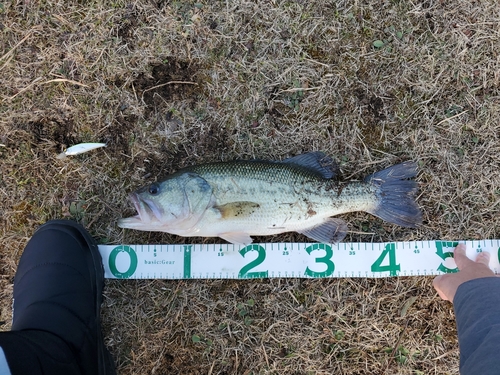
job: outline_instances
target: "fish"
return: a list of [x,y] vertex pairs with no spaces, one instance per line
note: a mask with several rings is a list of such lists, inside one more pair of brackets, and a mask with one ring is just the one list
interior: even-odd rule
[[413,179],[417,174],[416,162],[408,161],[397,164],[372,174],[360,181],[339,182],[330,159],[324,153],[317,151],[298,155],[281,161],[257,160],[241,160],[194,165],[181,169],[162,180],[141,188],[129,195],[137,212],[136,216],[118,219],[118,227],[138,230],[165,232],[181,236],[219,237],[233,244],[251,244],[253,236],[275,235],[286,232],[298,232],[315,241],[334,244],[340,242],[348,232],[348,225],[344,220],[333,216],[356,211],[365,211],[388,222],[405,227],[416,228],[422,223],[422,213],[415,200],[419,184]]

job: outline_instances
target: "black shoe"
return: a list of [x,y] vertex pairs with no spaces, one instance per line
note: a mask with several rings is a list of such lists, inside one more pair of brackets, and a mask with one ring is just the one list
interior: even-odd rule
[[56,336],[68,345],[74,356],[83,374],[116,374],[113,359],[104,344],[100,321],[100,311],[104,281],[104,273],[101,257],[95,241],[81,225],[67,220],[56,220],[47,223],[40,227],[28,243],[19,263],[14,282],[14,298],[12,331],[22,331],[25,335],[30,331],[46,332]]

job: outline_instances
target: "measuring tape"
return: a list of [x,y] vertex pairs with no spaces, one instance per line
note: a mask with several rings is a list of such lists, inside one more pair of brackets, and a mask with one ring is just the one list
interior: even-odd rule
[[[99,250],[102,255],[106,278],[127,279],[237,279],[260,278],[325,278],[366,277],[370,278],[404,276],[426,276],[457,272],[456,264],[453,259],[453,250],[459,242],[447,241],[416,241],[412,242],[371,243],[342,243],[335,245],[316,243],[268,243],[245,245],[222,244],[150,245],[99,245]],[[491,254],[489,267],[496,273],[500,273],[500,240],[482,240],[478,241],[459,241],[466,244],[468,257],[474,260],[478,252],[487,252]]]

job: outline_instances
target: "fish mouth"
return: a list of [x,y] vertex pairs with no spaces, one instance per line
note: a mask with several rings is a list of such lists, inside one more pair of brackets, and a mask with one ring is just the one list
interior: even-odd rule
[[155,204],[151,201],[141,199],[136,193],[130,193],[129,198],[133,204],[137,212],[137,215],[132,217],[119,219],[118,226],[122,228],[129,228],[133,229],[141,226],[145,224],[157,224],[161,223],[161,219],[162,215],[160,211]]

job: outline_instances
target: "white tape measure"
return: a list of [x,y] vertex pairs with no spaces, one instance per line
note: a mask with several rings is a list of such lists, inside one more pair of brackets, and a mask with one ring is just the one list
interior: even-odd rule
[[[378,277],[436,275],[458,271],[453,258],[453,249],[459,242],[447,241],[418,241],[414,242],[370,243],[342,243],[335,245],[316,243],[269,243],[245,245],[222,244],[152,245],[100,245],[99,249],[103,259],[106,278],[141,279],[236,279],[259,278],[282,278],[286,277],[305,278]],[[500,240],[481,240],[479,241],[459,241],[466,244],[468,257],[474,260],[478,252],[491,252],[490,268],[496,273],[500,273]]]

